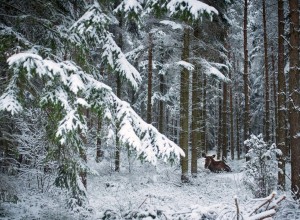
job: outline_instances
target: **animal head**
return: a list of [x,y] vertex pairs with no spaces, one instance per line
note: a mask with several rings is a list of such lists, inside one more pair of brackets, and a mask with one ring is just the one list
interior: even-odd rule
[[216,155],[208,156],[204,153],[202,155],[205,159],[205,168],[208,168],[214,161],[213,157],[214,159]]

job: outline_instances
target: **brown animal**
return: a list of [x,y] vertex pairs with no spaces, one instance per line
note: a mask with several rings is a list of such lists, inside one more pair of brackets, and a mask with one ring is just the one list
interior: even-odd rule
[[215,155],[209,156],[207,156],[204,152],[202,155],[205,159],[205,168],[208,169],[213,172],[223,172],[221,171],[231,172],[231,168],[222,161],[218,161],[214,160]]

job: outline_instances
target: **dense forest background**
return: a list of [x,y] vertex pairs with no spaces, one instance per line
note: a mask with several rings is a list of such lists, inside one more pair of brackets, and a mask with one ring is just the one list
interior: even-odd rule
[[[72,0],[68,1],[56,0],[0,0],[0,165],[3,187],[0,186],[0,201],[4,202],[17,200],[18,196],[8,191],[9,182],[27,177],[42,194],[50,185],[66,189],[68,208],[87,207],[88,176],[98,174],[89,164],[91,160],[99,164],[109,162],[109,173],[131,171],[125,164],[137,159],[157,166],[158,160],[180,167],[178,182],[189,184],[199,175],[199,159],[204,154],[215,153],[217,159],[225,161],[245,161],[245,173],[254,181],[248,186],[255,197],[267,197],[273,190],[288,193],[297,202],[300,198],[300,139],[299,18],[300,1],[296,0],[255,0],[251,1],[217,0]],[[5,183],[5,176],[13,177]]]

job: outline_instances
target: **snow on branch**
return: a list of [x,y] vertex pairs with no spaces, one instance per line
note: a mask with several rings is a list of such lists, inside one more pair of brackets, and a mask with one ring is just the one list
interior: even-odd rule
[[14,76],[11,80],[8,86],[5,91],[0,97],[0,111],[7,111],[11,113],[13,115],[18,113],[22,111],[23,109],[23,108],[19,101],[17,97],[17,93],[18,89],[16,87],[16,76]]
[[101,37],[98,33],[107,29],[108,24],[112,22],[112,19],[105,14],[100,7],[101,6],[95,0],[94,3],[87,11],[83,16],[72,25],[69,30],[71,34],[70,40],[79,43],[83,41],[87,44],[90,40],[94,39],[97,43],[101,41]]
[[132,19],[136,19],[134,20],[139,21],[139,16],[142,14],[143,8],[139,2],[140,1],[134,0],[123,0],[117,7],[114,11],[114,13],[116,13],[120,12],[125,15],[125,20]]
[[181,66],[186,69],[190,71],[194,70],[194,65],[188,62],[184,61],[181,60],[181,61],[176,62],[175,64],[179,66]]
[[172,0],[167,4],[167,8],[170,13],[171,16],[176,16],[181,14],[185,12],[189,12],[190,19],[195,20],[201,19],[204,13],[205,14],[209,15],[212,20],[212,14],[217,14],[218,16],[218,12],[215,8],[208,5],[200,1],[196,0]]
[[117,133],[122,143],[128,145],[132,149],[136,150],[138,157],[147,161],[153,164],[156,164],[158,158],[162,158],[165,162],[170,161],[178,161],[180,157],[185,155],[182,149],[176,145],[173,141],[169,140],[166,136],[158,132],[156,128],[151,125],[144,122],[130,106],[129,104],[119,99],[114,95],[112,95],[113,100],[117,110],[116,119],[119,125],[118,133]]
[[[10,68],[14,69],[16,78],[21,73],[27,72],[24,77],[29,81],[37,76],[45,79],[46,83],[42,93],[38,94],[42,105],[49,104],[62,106],[61,114],[61,118],[58,122],[58,127],[56,132],[56,136],[62,145],[69,140],[70,133],[78,133],[85,134],[87,129],[85,121],[79,110],[78,105],[88,108],[92,108],[97,111],[110,112],[109,118],[117,125],[117,134],[124,145],[137,152],[138,157],[153,164],[155,164],[159,157],[165,161],[179,161],[180,156],[184,156],[184,152],[173,142],[163,135],[159,133],[157,129],[143,121],[127,102],[122,101],[112,92],[111,88],[93,78],[93,76],[83,72],[80,68],[70,61],[56,62],[49,60],[45,60],[38,55],[29,53],[22,53],[11,56],[8,60]],[[7,109],[14,113],[17,110],[21,110],[21,105],[17,102],[12,101],[2,94],[0,101],[4,103]],[[16,81],[11,81],[12,85],[17,85]],[[17,91],[16,88],[12,88],[12,92]],[[13,103],[18,103],[12,107]],[[12,95],[15,93],[7,93]]]
[[163,20],[159,22],[159,23],[170,26],[173,30],[179,29],[182,30],[183,28],[183,26],[182,25],[177,23],[173,21],[167,20]]
[[204,59],[201,59],[201,63],[202,67],[204,70],[205,74],[209,76],[213,76],[220,80],[224,82],[230,82],[230,79],[225,76],[224,75],[217,67],[221,67],[222,69],[224,65],[218,66],[215,64],[217,63],[211,63]]
[[102,56],[108,63],[111,67],[130,83],[132,87],[136,90],[138,87],[138,85],[141,81],[142,80],[140,75],[136,68],[130,64],[123,53],[114,40],[111,33],[107,33],[104,39],[104,43],[103,48],[104,51]]
[[101,47],[103,51],[102,54],[102,58],[106,61],[106,65],[109,66],[121,76],[129,82],[134,89],[138,89],[138,84],[142,81],[139,72],[129,63],[124,54],[113,38],[113,36],[108,30],[108,24],[113,23],[113,20],[104,13],[101,9],[99,4],[95,2],[88,10],[78,21],[74,23],[70,29],[71,36],[70,38],[72,42],[79,43],[83,42],[86,44],[92,42]]

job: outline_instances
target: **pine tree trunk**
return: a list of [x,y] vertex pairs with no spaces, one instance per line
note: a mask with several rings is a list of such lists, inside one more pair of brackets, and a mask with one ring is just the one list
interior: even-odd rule
[[[197,162],[200,150],[200,148],[202,144],[200,137],[201,121],[202,121],[201,117],[201,113],[200,113],[202,109],[201,104],[201,99],[202,95],[201,92],[202,88],[199,77],[200,72],[200,68],[198,63],[194,61],[193,63],[195,67],[195,68],[192,75],[192,109],[191,130],[192,128],[191,135],[191,144],[192,148],[191,157],[191,173],[193,177],[197,177],[197,166],[198,166]],[[199,25],[198,25],[194,27],[194,36],[196,40],[200,38],[200,32]],[[200,57],[200,55],[196,47],[195,49],[194,47],[194,56],[196,57]]]
[[299,85],[299,26],[299,15],[298,0],[289,0],[290,20],[290,42],[289,47],[290,62],[289,85],[289,111],[290,133],[291,157],[291,189],[294,195],[295,200],[300,198],[300,150],[299,144],[300,142],[300,134],[299,136],[300,128],[300,123],[299,110],[300,106]]
[[[158,129],[160,133],[164,133],[164,101],[160,100],[159,103],[159,116],[158,125]],[[160,80],[159,86],[160,94],[163,95],[164,95],[164,86],[165,82],[164,81],[164,77],[161,73],[161,75],[159,75],[159,82]]]
[[278,0],[278,100],[277,98],[278,106],[278,115],[277,124],[278,122],[277,131],[277,146],[282,152],[282,156],[279,157],[279,161],[278,166],[283,172],[278,172],[278,184],[280,188],[284,190],[286,185],[285,178],[285,174],[286,170],[285,169],[286,159],[288,155],[288,148],[286,145],[286,87],[286,81],[284,71],[284,38],[283,40],[284,32],[284,0]]
[[240,136],[240,113],[239,109],[240,103],[238,95],[236,97],[236,147],[237,155],[237,159],[240,160],[241,153]]
[[[115,158],[115,171],[118,172],[120,171],[120,143],[119,138],[116,134],[116,141]],[[120,98],[121,98],[121,79],[119,75],[117,75],[117,97]]]
[[[218,136],[217,153],[217,159],[220,159],[221,157],[221,152],[223,144],[222,143],[222,99],[220,95],[219,100],[218,106],[219,108],[218,114],[219,114],[218,120],[219,118],[218,123]],[[223,90],[222,89],[222,83],[219,83],[219,91]]]
[[[189,147],[188,143],[189,137],[189,72],[187,69],[183,68],[181,72],[180,93],[180,134],[179,139],[180,137],[179,144],[180,146],[183,150],[185,154],[185,157],[181,157],[181,166],[182,170],[181,181],[184,182],[189,182],[188,171],[189,153],[188,151]],[[184,61],[188,61],[189,55],[189,28],[185,28],[184,30],[183,41],[183,45],[182,60]]]
[[265,112],[264,117],[265,127],[264,132],[265,130],[265,140],[268,144],[270,141],[270,105],[269,84],[268,57],[268,41],[267,36],[266,17],[266,5],[265,0],[262,0],[263,8],[263,22],[264,42],[264,59],[265,79]]
[[207,75],[203,74],[203,106],[201,126],[201,132],[200,136],[202,139],[201,143],[203,143],[203,149],[205,152],[206,154],[208,151],[207,143],[206,130],[206,124],[207,112],[206,107],[207,109],[206,94],[206,89],[207,81],[206,76]]
[[[121,149],[119,138],[116,134],[116,141],[115,158],[115,171],[118,172],[120,171],[120,147]],[[119,75],[117,75],[116,83],[117,85],[117,89],[116,93],[117,97],[121,99],[121,91],[122,87],[121,76]],[[118,39],[118,45],[122,50],[123,46],[123,38],[122,31],[119,31],[121,32],[116,36],[118,36],[117,41]],[[122,24],[123,22],[122,17],[120,17],[119,22],[119,26],[120,30],[122,29]]]
[[[233,110],[233,91],[232,86],[233,86],[231,83],[229,93],[230,93],[229,98],[230,104],[229,102],[230,108],[229,106],[230,110],[230,145],[231,159],[234,160],[234,150],[235,152],[234,143],[234,127]],[[230,70],[229,72],[229,77],[231,81],[232,79],[232,74]]]
[[272,45],[272,73],[273,71],[272,78],[272,86],[273,88],[272,93],[273,91],[273,96],[272,100],[273,104],[272,109],[273,107],[273,115],[272,119],[273,119],[272,127],[271,132],[272,130],[272,135],[271,142],[276,144],[277,146],[277,131],[276,131],[278,115],[277,102],[277,92],[276,77],[275,60],[274,49]]
[[[249,138],[250,134],[250,105],[249,86],[249,82],[248,63],[248,54],[247,35],[247,24],[248,4],[248,0],[245,0],[244,3],[244,28],[243,32],[244,36],[244,91],[245,101],[244,120],[244,140],[246,140]],[[245,150],[247,154],[248,151],[247,146]],[[245,159],[248,160],[248,158]]]
[[225,81],[223,84],[223,95],[222,118],[222,138],[223,136],[222,145],[222,160],[226,160],[227,158],[227,146],[228,142],[227,127],[227,84]]
[[147,100],[147,123],[151,124],[152,122],[152,106],[151,102],[152,94],[152,70],[153,72],[152,63],[153,63],[152,61],[153,57],[152,56],[153,45],[152,40],[153,34],[150,32],[148,36],[148,72],[148,83]]
[[101,147],[101,139],[100,134],[102,125],[102,121],[101,118],[98,117],[97,132],[96,147],[96,162],[98,163],[102,160],[104,152],[103,151]]

